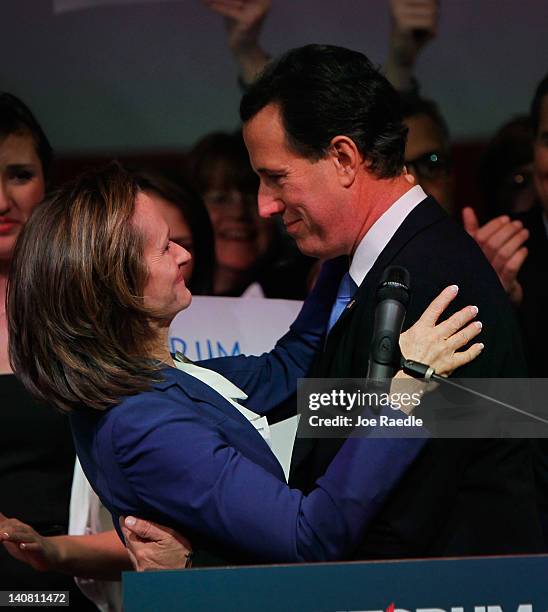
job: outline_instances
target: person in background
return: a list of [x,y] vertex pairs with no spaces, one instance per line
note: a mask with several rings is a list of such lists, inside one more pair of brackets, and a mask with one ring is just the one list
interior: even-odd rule
[[479,170],[478,180],[485,206],[484,216],[489,219],[502,215],[513,216],[517,214],[526,212],[535,206],[537,199],[533,177],[533,157],[534,137],[529,115],[516,117],[502,125],[490,141],[482,157]]
[[185,281],[194,295],[211,295],[213,290],[213,277],[215,265],[215,246],[213,230],[209,215],[203,201],[188,181],[181,176],[176,177],[156,171],[136,168],[134,172],[137,180],[144,191],[151,192],[155,195],[155,202],[170,229],[172,241],[185,249],[192,255],[192,259],[184,269]]
[[[418,87],[415,77],[415,69],[418,58],[423,50],[436,36],[439,18],[439,0],[389,0],[391,26],[389,40],[389,51],[385,66],[386,77],[398,91],[408,93],[417,93]],[[260,42],[260,34],[271,7],[271,0],[203,0],[204,4],[225,18],[226,37],[227,45],[236,63],[240,82],[243,88],[247,88],[270,60],[270,54],[264,50]]]
[[[385,75],[402,96],[404,122],[409,129],[405,157],[408,168],[428,194],[433,195],[450,214],[454,214],[456,206],[453,200],[454,176],[451,167],[449,130],[446,122],[435,102],[422,98],[419,94],[419,86],[415,78],[417,61],[425,46],[437,36],[439,20],[439,2],[435,0],[390,0],[391,26],[388,57],[385,66]],[[517,275],[528,254],[524,244],[529,235],[522,222],[500,212],[494,212],[484,225],[480,224],[474,210],[470,207],[462,207],[462,217],[465,229],[478,243],[484,254],[493,266],[512,302],[516,307],[523,298],[523,291]],[[509,191],[502,176],[492,176],[500,181],[499,186],[493,184],[489,185],[491,199],[502,190]],[[527,175],[525,168],[523,178],[525,183]]]
[[[529,239],[526,244],[529,254],[519,274],[519,280],[523,288],[523,299],[518,310],[518,317],[523,335],[530,376],[537,378],[548,378],[548,326],[546,322],[545,309],[548,299],[548,289],[545,280],[548,258],[548,72],[541,80],[535,90],[530,109],[530,119],[533,136],[533,178],[537,200],[534,207],[518,216],[529,232]],[[544,537],[544,552],[548,552],[548,439],[534,440],[534,460],[533,464],[537,485],[537,496]]]
[[[2,426],[0,430],[0,514],[0,522],[5,515],[19,517],[44,536],[60,536],[67,533],[69,518],[69,503],[75,453],[68,421],[50,407],[32,398],[13,374],[8,357],[7,317],[5,309],[7,280],[16,241],[28,218],[44,197],[52,160],[52,149],[44,132],[27,106],[16,97],[8,93],[0,93],[0,404],[2,408]],[[85,610],[96,609],[80,592],[70,577],[48,572],[39,574],[14,560],[9,553],[14,551],[17,546],[7,542],[0,549],[0,590],[69,590],[71,602]]]
[[420,97],[414,94],[402,94],[401,99],[401,109],[404,123],[408,130],[405,151],[405,162],[407,170],[414,176],[417,183],[430,195],[452,216],[454,208],[453,203],[454,176],[452,171],[449,132],[448,127],[435,102]]
[[518,312],[526,350],[530,375],[534,377],[548,377],[548,354],[547,350],[548,330],[544,309],[548,301],[548,292],[546,283],[542,281],[546,273],[546,265],[548,258],[548,74],[539,84],[535,92],[531,106],[530,117],[533,134],[533,178],[536,195],[535,205],[529,210],[519,215],[519,219],[528,231],[529,238],[526,245],[529,254],[517,278],[523,287],[523,299]]
[[311,262],[298,253],[293,244],[283,233],[278,223],[273,220],[260,218],[257,211],[257,198],[258,180],[251,167],[241,132],[231,133],[218,132],[207,135],[198,142],[190,152],[188,158],[188,176],[203,198],[213,226],[215,241],[215,263],[213,275],[213,294],[228,296],[253,295],[274,298],[303,299],[306,294],[306,276]]
[[390,0],[390,20],[389,49],[384,68],[385,76],[398,92],[409,94],[418,94],[418,84],[415,78],[417,61],[426,46],[436,38],[439,20],[439,0]]
[[[433,196],[449,214],[453,214],[455,208],[453,200],[454,184],[454,176],[451,165],[449,131],[447,125],[436,104],[414,94],[401,96],[403,120],[408,130],[405,153],[405,161],[407,169],[424,189],[426,193]],[[475,211],[470,206],[462,209],[464,227],[476,241],[495,270],[503,286],[514,305],[518,305],[522,299],[523,293],[518,277],[518,273],[527,255],[527,249],[523,246],[529,235],[521,220],[511,218],[507,215],[499,215],[480,226]]]
[[236,63],[241,86],[245,88],[251,84],[256,76],[264,67],[271,57],[265,52],[259,42],[259,36],[271,6],[271,0],[203,0],[204,4],[220,15],[224,17],[227,37],[227,45]]

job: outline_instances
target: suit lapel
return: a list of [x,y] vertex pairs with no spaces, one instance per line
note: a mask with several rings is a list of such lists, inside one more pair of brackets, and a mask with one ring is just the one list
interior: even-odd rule
[[369,271],[359,287],[354,298],[343,312],[327,337],[325,348],[330,344],[340,340],[341,331],[346,327],[352,318],[357,304],[365,301],[369,307],[367,311],[373,312],[375,301],[375,293],[383,272],[387,266],[391,265],[398,254],[407,243],[432,224],[444,219],[447,215],[432,197],[428,197],[417,205],[405,219],[381,253]]
[[[359,287],[354,298],[343,312],[327,336],[323,352],[318,361],[320,371],[313,375],[329,377],[337,376],[348,377],[365,377],[366,371],[355,371],[354,363],[361,364],[366,363],[371,339],[375,305],[375,293],[385,268],[393,263],[398,254],[407,243],[433,224],[445,219],[447,215],[434,199],[428,197],[413,209],[405,219],[381,253]],[[319,448],[324,449],[332,458],[344,440],[340,439],[322,440],[320,444],[317,439],[305,438],[298,438],[294,447],[291,464],[291,475],[295,477],[297,486],[307,478],[305,472],[314,471],[313,458]],[[342,373],[340,364],[336,363],[336,356],[344,355],[346,364]],[[355,317],[361,317],[357,326],[352,325]],[[350,330],[358,330],[354,335]],[[324,367],[319,363],[324,361]]]

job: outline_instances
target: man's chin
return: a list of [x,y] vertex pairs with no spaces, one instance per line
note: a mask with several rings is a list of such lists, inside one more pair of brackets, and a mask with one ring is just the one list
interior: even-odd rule
[[304,239],[300,240],[296,238],[296,244],[299,250],[303,255],[314,258],[319,259],[330,259],[336,256],[332,254],[327,250],[323,244],[313,243]]

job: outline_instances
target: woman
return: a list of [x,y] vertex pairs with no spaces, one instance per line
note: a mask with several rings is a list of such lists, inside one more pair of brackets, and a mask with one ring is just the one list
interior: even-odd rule
[[298,251],[293,243],[274,219],[266,219],[259,217],[257,204],[258,178],[250,166],[248,153],[240,130],[233,133],[215,132],[204,137],[195,145],[188,157],[188,175],[205,202],[215,232],[215,248],[214,295],[233,296],[247,295],[291,299],[304,299],[307,292],[307,275],[312,262]]
[[[69,424],[49,407],[34,400],[12,373],[8,357],[7,321],[4,309],[8,274],[16,240],[28,218],[44,196],[52,158],[52,149],[44,133],[29,109],[16,97],[7,93],[0,93],[0,404],[2,408],[2,426],[0,430],[0,511],[6,515],[19,517],[43,535],[54,536],[66,533],[68,524],[68,510],[75,453]],[[72,601],[84,610],[95,608],[80,594],[71,578],[50,572],[39,574],[12,559],[4,547],[0,547],[0,589],[70,590]]]
[[[183,531],[198,549],[225,561],[291,561],[339,558],[345,555],[403,472],[420,451],[424,440],[348,439],[313,493],[307,496],[286,486],[282,471],[264,438],[257,433],[259,416],[295,392],[296,379],[305,375],[321,340],[340,278],[334,261],[322,275],[294,324],[271,353],[258,357],[231,357],[202,362],[202,367],[174,360],[167,348],[168,327],[175,314],[190,306],[191,298],[182,274],[191,257],[187,251],[169,240],[169,229],[155,206],[154,197],[140,190],[136,178],[115,163],[101,171],[91,172],[57,192],[32,216],[18,243],[8,293],[10,320],[10,355],[16,371],[31,392],[69,412],[80,459],[86,475],[114,517],[131,514],[158,521]],[[407,355],[436,365],[439,372],[449,372],[478,355],[483,345],[475,344],[462,354],[453,352],[480,331],[472,322],[462,334],[446,334],[454,326],[459,328],[474,316],[469,307],[435,328],[425,323],[432,313],[407,332]],[[382,472],[365,460],[369,449],[377,443]],[[445,306],[449,301],[450,289],[440,298]],[[348,467],[360,464],[359,474]],[[431,341],[451,335],[450,341]],[[247,409],[236,400],[247,399]],[[439,311],[440,300],[430,308]]]

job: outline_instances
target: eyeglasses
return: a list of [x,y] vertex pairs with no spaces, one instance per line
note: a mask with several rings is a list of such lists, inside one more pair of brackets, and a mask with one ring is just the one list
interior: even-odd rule
[[423,179],[434,180],[448,174],[451,166],[449,156],[443,153],[436,151],[430,151],[413,159],[405,161],[407,168],[416,174],[419,179]]

